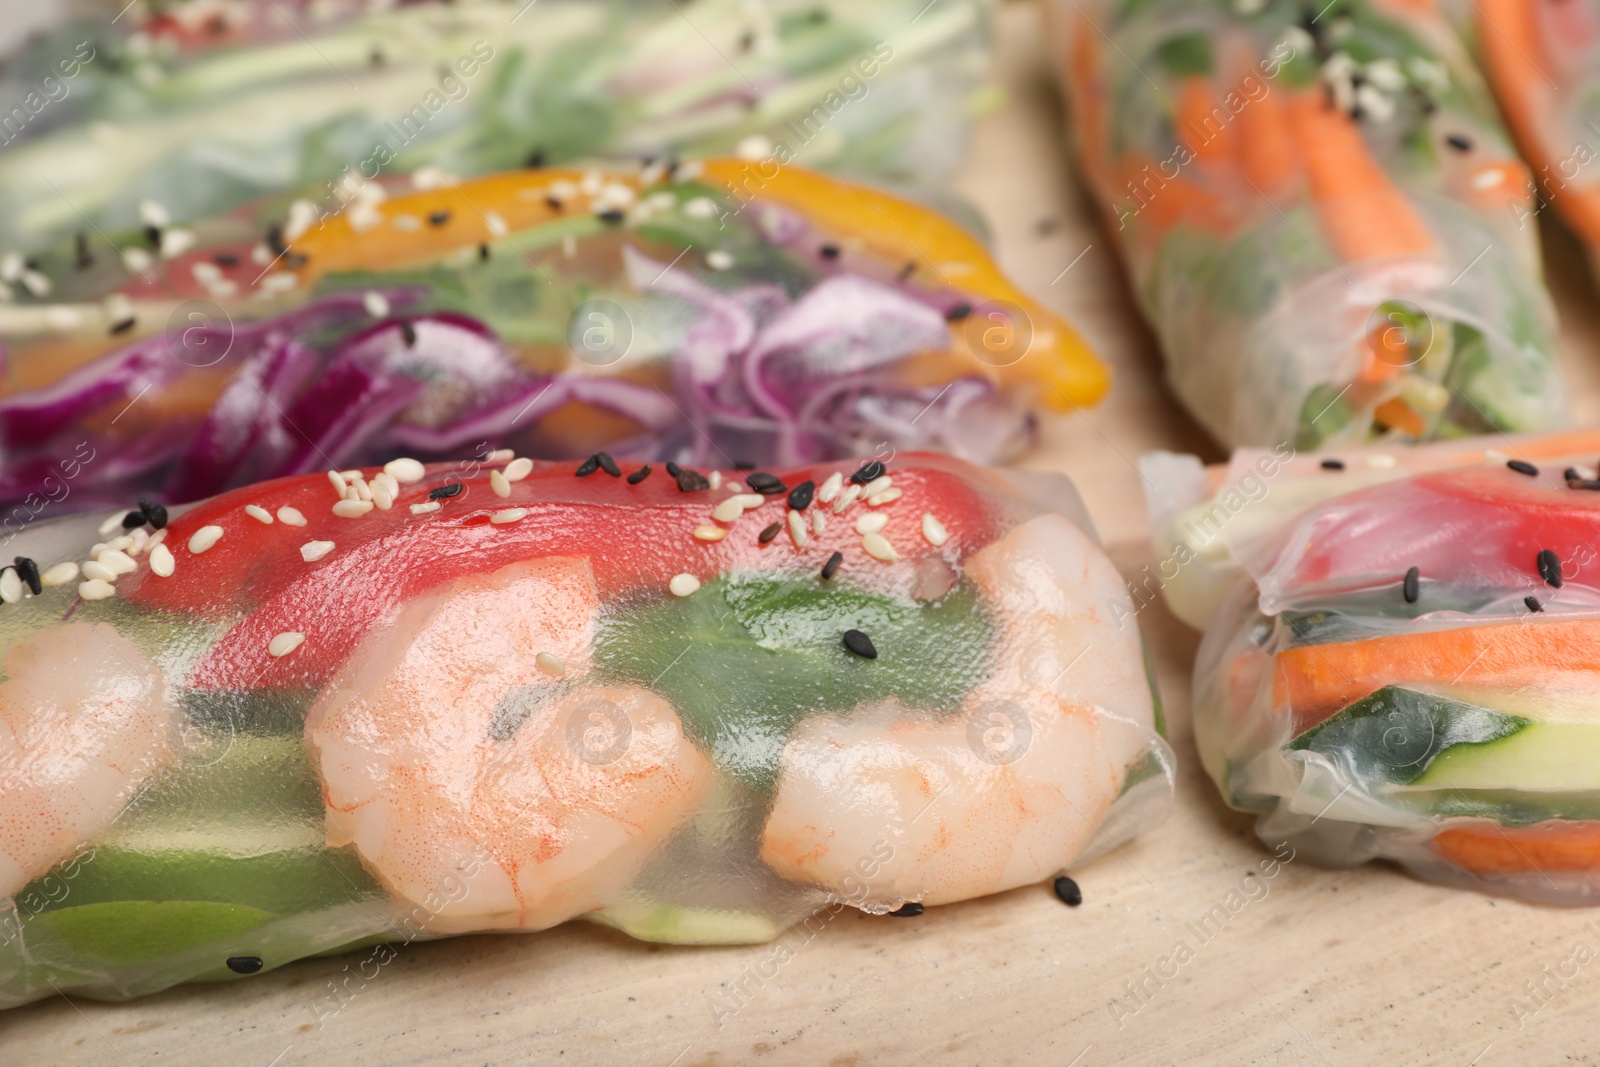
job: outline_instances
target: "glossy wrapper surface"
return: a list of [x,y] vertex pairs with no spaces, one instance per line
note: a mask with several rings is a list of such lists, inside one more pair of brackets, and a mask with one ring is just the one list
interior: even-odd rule
[[1172,766],[1140,643],[1120,576],[1098,548],[1071,486],[1059,477],[998,474],[932,455],[761,472],[643,469],[634,464],[534,465],[500,454],[458,464],[335,472],[265,482],[185,508],[159,531],[97,515],[40,524],[12,542],[44,571],[38,596],[0,576],[0,800],[0,1003],[12,1005],[60,991],[122,999],[185,981],[231,978],[316,953],[479,931],[539,929],[580,916],[649,940],[689,943],[761,942],[823,906],[878,912],[976,897],[1046,879],[1158,820],[1170,802]]

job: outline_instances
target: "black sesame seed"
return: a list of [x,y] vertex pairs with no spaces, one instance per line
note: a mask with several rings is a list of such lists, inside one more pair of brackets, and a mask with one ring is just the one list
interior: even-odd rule
[[125,514],[122,520],[122,528],[126,530],[131,529],[145,525],[147,521],[147,515],[142,511],[135,510]]
[[613,477],[621,477],[621,472],[616,462],[606,451],[597,452],[594,457],[602,471]]
[[751,471],[756,468],[756,464],[747,460],[736,460],[733,464],[733,468],[741,473]]
[[75,267],[80,270],[89,268],[93,265],[94,259],[89,249],[86,233],[80,232],[75,235]]
[[779,522],[774,522],[762,530],[758,536],[759,543],[764,544],[770,543],[775,538],[776,538],[783,528],[783,523]]
[[944,316],[947,321],[953,322],[957,322],[967,319],[972,313],[973,309],[971,305],[966,303],[961,303],[951,307],[946,311]]
[[897,280],[902,283],[908,281],[916,271],[916,264],[913,260],[905,264],[900,270],[897,275]]
[[151,225],[146,225],[143,229],[143,233],[147,243],[154,249],[160,249],[162,238],[162,230],[159,226]]
[[748,473],[745,479],[749,487],[760,493],[771,494],[783,488],[781,480],[769,473],[757,471]]
[[1056,895],[1062,902],[1071,907],[1079,907],[1083,901],[1081,889],[1071,877],[1061,876],[1055,879],[1053,886]]
[[136,320],[132,315],[113,323],[109,329],[110,334],[117,335],[128,332],[134,327]]
[[606,209],[596,213],[598,218],[603,222],[609,225],[619,225],[624,221],[625,215],[623,211],[616,209]]
[[226,966],[237,974],[253,974],[259,972],[263,966],[262,958],[252,956],[227,957]]
[[404,344],[408,348],[414,347],[417,340],[417,334],[414,326],[408,321],[402,320],[399,325]]
[[1567,484],[1570,489],[1585,490],[1600,490],[1600,480],[1590,479],[1582,479],[1581,477],[1576,479],[1568,479]]
[[433,212],[429,214],[428,219],[429,223],[434,226],[440,226],[445,224],[451,219],[451,211],[442,209]]
[[831,580],[837,572],[843,560],[842,552],[835,550],[824,565],[821,571],[821,578],[824,580]]
[[1345,469],[1345,462],[1335,458],[1323,459],[1320,465],[1322,469],[1332,471],[1337,471]]
[[1507,460],[1506,466],[1511,470],[1528,476],[1537,477],[1539,472],[1537,467],[1532,464],[1522,460],[1516,459]]
[[230,253],[217,253],[212,258],[214,263],[221,267],[230,268],[238,265],[239,260],[237,255]]
[[168,519],[168,511],[164,505],[154,504],[145,511],[146,520],[152,528],[159,531],[167,525]]
[[373,48],[369,54],[369,65],[373,68],[382,68],[385,63],[384,53],[379,48]]
[[461,483],[451,483],[432,489],[428,495],[428,500],[437,501],[455,497],[463,491],[464,487]]
[[1452,148],[1461,152],[1469,152],[1472,148],[1472,143],[1471,139],[1464,135],[1458,134],[1451,134],[1445,138],[1447,144]]
[[1570,483],[1583,481],[1582,474],[1572,467],[1568,467],[1563,472],[1563,477],[1566,482]]
[[283,239],[281,225],[274,223],[267,228],[266,235],[266,241],[275,256],[282,256],[288,249]]
[[546,155],[543,149],[535,148],[529,154],[526,159],[525,166],[530,169],[538,169],[544,167],[546,160]]
[[652,472],[652,468],[649,464],[645,464],[638,470],[627,476],[626,481],[631,485],[637,485],[647,478]]
[[789,493],[787,502],[790,509],[797,511],[803,511],[812,503],[815,491],[815,483],[810,479],[793,488]]
[[488,261],[490,258],[490,249],[488,243],[483,243],[478,246],[478,254],[480,261]]
[[699,472],[691,469],[680,469],[675,479],[680,491],[685,492],[708,490],[710,486],[709,480]]
[[849,479],[852,484],[864,485],[884,475],[886,469],[882,461],[872,460],[862,465]]
[[819,247],[819,253],[824,259],[835,260],[840,256],[840,250],[837,246],[830,244],[825,244]]
[[674,462],[669,460],[663,465],[669,476],[676,478],[681,472],[681,468]]
[[1531,612],[1539,613],[1544,611],[1542,604],[1535,596],[1529,595],[1524,598],[1524,603]]
[[1563,584],[1560,559],[1554,551],[1547,549],[1543,549],[1537,555],[1537,567],[1541,576],[1548,585],[1559,589]]
[[15,567],[19,575],[27,585],[31,593],[35,595],[40,595],[42,591],[42,584],[39,567],[35,561],[28,557],[20,556],[14,558]]
[[1402,588],[1404,598],[1407,603],[1416,603],[1420,595],[1420,567],[1412,566],[1406,573],[1403,581]]
[[545,201],[546,205],[553,211],[559,213],[563,211],[563,202],[559,199],[553,196],[546,196]]
[[907,902],[899,908],[887,914],[896,917],[916,917],[925,913],[925,904],[918,902]]
[[592,455],[580,463],[575,470],[575,476],[580,478],[588,476],[599,469],[599,461],[597,455]]
[[843,643],[847,650],[861,658],[870,659],[877,659],[877,650],[868,636],[859,630],[851,629],[845,631],[843,635]]

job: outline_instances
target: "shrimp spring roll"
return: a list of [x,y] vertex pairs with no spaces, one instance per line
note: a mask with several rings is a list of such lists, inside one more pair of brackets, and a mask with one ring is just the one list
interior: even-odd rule
[[[42,244],[82,231],[139,226],[141,202],[154,196],[178,222],[204,219],[266,194],[331,196],[329,183],[432,166],[467,177],[539,161],[558,163],[587,158],[637,159],[649,153],[725,154],[740,146],[759,159],[779,154],[811,165],[934,188],[960,161],[967,120],[987,69],[989,0],[948,0],[929,10],[916,0],[684,0],[458,0],[452,3],[375,4],[358,16],[319,22],[320,4],[293,15],[274,3],[256,9],[296,28],[197,49],[168,22],[131,30],[127,7],[68,24],[43,39],[32,39],[5,63],[6,112],[0,114],[0,249],[29,254]],[[202,18],[198,29],[229,39],[229,22]]]
[[[1594,164],[1600,157],[1600,9],[1592,0],[1474,0],[1464,3],[1451,1],[1449,7],[1473,44],[1501,110],[1525,158],[1531,163],[1537,195],[1550,204],[1593,252],[1600,244],[1600,182]],[[1530,223],[1535,208],[1519,213],[1519,221]]]
[[536,930],[582,916],[644,939],[684,943],[760,942],[809,915],[850,905],[871,913],[962,900],[1036,882],[1113,846],[1166,812],[1173,768],[1137,629],[1111,621],[1126,594],[1067,481],[1055,476],[998,473],[930,453],[757,472],[619,463],[603,452],[575,465],[536,464],[505,451],[429,467],[415,460],[266,481],[181,509],[143,501],[137,510],[43,522],[12,543],[25,554],[0,575],[0,1006],[62,992],[121,999],[189,980],[245,976],[314,954],[361,947],[363,974],[419,939],[477,931]]
[[29,262],[11,262],[22,278],[14,305],[0,307],[8,370],[0,397],[0,523],[13,530],[47,503],[80,510],[146,495],[184,502],[278,475],[386,461],[396,455],[449,458],[491,440],[546,457],[584,456],[603,446],[622,456],[700,463],[789,462],[927,446],[985,462],[1022,451],[1035,439],[1036,410],[1094,403],[1107,389],[1108,374],[1065,320],[1015,290],[968,231],[932,211],[870,187],[802,169],[719,160],[605,170],[528,169],[447,185],[358,183],[339,210],[257,204],[192,227],[171,223],[59,243]]
[[1246,571],[1212,619],[1196,663],[1195,730],[1204,763],[1230,805],[1259,814],[1257,833],[1338,866],[1385,858],[1433,880],[1553,903],[1592,904],[1600,900],[1600,768],[1600,703],[1593,690],[1600,658],[1600,585],[1595,547],[1600,498],[1591,440],[1582,451],[1533,461],[1502,456],[1368,486],[1315,505],[1239,561]]
[[1442,16],[1428,5],[1392,0],[1248,3],[1124,0],[1055,0],[1060,46],[1082,168],[1122,254],[1137,299],[1159,338],[1173,389],[1207,429],[1226,445],[1310,448],[1552,428],[1567,417],[1551,302],[1543,286],[1535,228],[1519,222],[1531,205],[1526,168],[1515,156],[1477,76]]

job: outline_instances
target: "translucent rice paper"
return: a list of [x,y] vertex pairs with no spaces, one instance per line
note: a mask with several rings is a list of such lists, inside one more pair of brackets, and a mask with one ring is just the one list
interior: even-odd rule
[[0,512],[26,520],[45,504],[78,510],[144,497],[182,503],[279,475],[384,462],[400,454],[441,459],[502,446],[554,459],[607,448],[619,456],[696,463],[799,463],[864,453],[933,448],[985,463],[1022,453],[1036,440],[1036,411],[1092,404],[1108,389],[1109,374],[1066,320],[1014,288],[970,231],[933,211],[877,188],[801,168],[719,158],[596,169],[529,168],[467,181],[362,183],[333,204],[259,202],[191,227],[154,228],[165,255],[135,263],[101,238],[53,244],[27,268],[35,289],[0,307],[9,374],[0,386]]
[[1595,165],[1600,156],[1600,8],[1589,2],[1569,3],[1558,0],[1451,0],[1445,5],[1476,53],[1501,111],[1532,171],[1541,200],[1518,219],[1532,225],[1534,214],[1549,205],[1584,241],[1592,260],[1600,243],[1600,182]]
[[1476,74],[1443,20],[1418,5],[1386,0],[1336,0],[1305,29],[1297,4],[1240,5],[1169,0],[1057,0],[1052,9],[1082,167],[1122,252],[1139,302],[1161,341],[1172,385],[1198,420],[1226,445],[1317,447],[1549,428],[1565,420],[1565,393],[1557,370],[1553,311],[1540,279],[1536,228],[1522,223],[1532,204],[1527,170],[1516,157]]
[[960,160],[971,101],[985,78],[989,47],[988,0],[950,0],[928,9],[912,0],[776,0],[753,7],[740,0],[519,0],[462,0],[386,7],[351,18],[338,3],[327,8],[336,18],[298,30],[220,47],[183,47],[185,38],[98,14],[28,44],[6,63],[6,100],[40,102],[26,122],[11,124],[0,162],[0,249],[26,252],[81,230],[112,231],[143,226],[141,203],[154,200],[175,223],[204,218],[266,195],[331,197],[330,183],[433,166],[456,178],[542,162],[748,151],[753,159],[768,158],[781,142],[803,164],[935,189]]
[[[98,515],[41,524],[13,542],[55,582],[58,562],[81,562],[78,578],[0,606],[0,901],[0,1006],[64,992],[115,1000],[190,980],[233,979],[317,953],[360,949],[351,969],[369,975],[413,940],[477,931],[535,930],[581,916],[647,940],[701,944],[759,942],[826,909],[888,910],[967,899],[1046,879],[1160,820],[1171,801],[1172,763],[1141,645],[1120,576],[1099,548],[1072,486],[1059,476],[998,474],[935,455],[906,455],[881,472],[852,463],[768,472],[657,470],[639,481],[637,465],[531,466],[504,458],[345,477],[342,498],[323,474],[270,482],[194,505],[155,536],[142,525],[124,542]],[[0,598],[13,599],[17,572],[4,572]]]
[[1516,470],[1502,456],[1461,466],[1429,468],[1327,499],[1307,509],[1270,538],[1235,552],[1243,572],[1210,621],[1195,666],[1195,729],[1202,760],[1230,806],[1258,813],[1257,833],[1269,845],[1288,840],[1301,853],[1336,867],[1387,858],[1428,879],[1550,903],[1591,904],[1600,900],[1600,791],[1594,745],[1600,738],[1600,702],[1596,702],[1600,598],[1593,536],[1600,509],[1592,442],[1567,442],[1592,446],[1567,455],[1508,444]]

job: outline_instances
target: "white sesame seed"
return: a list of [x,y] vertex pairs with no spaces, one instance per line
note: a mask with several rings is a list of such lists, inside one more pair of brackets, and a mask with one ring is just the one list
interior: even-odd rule
[[701,583],[697,577],[688,573],[680,573],[672,578],[669,583],[669,590],[674,596],[683,597],[691,595],[700,588]]
[[718,208],[715,202],[704,196],[691,199],[685,202],[681,208],[682,213],[689,218],[703,221],[715,218],[718,213]]
[[485,455],[482,461],[486,464],[504,464],[515,458],[515,453],[513,449],[507,448],[501,448],[493,451]]
[[327,478],[335,492],[339,494],[342,500],[346,496],[346,492],[349,487],[343,475],[339,472],[335,470],[329,470],[326,474]]
[[271,639],[268,645],[269,654],[276,658],[280,658],[292,652],[303,644],[305,638],[304,634],[297,632],[284,632],[278,634]]
[[414,483],[421,480],[426,474],[423,464],[416,460],[408,457],[403,457],[388,462],[384,466],[384,471],[401,483],[406,484]]
[[405,214],[397,214],[391,220],[391,224],[398,230],[405,232],[415,232],[421,230],[421,221],[416,216]]
[[921,520],[921,527],[924,538],[932,545],[936,547],[944,545],[949,537],[945,528],[936,517],[929,513],[923,513]]
[[216,544],[223,535],[224,529],[215,525],[206,525],[198,529],[189,539],[188,548],[192,554],[201,554]]
[[370,503],[372,496],[371,488],[365,481],[358,476],[351,484],[352,494],[347,498]]
[[412,514],[423,514],[433,512],[440,510],[441,504],[437,501],[427,501],[410,505],[410,510]]
[[903,496],[903,491],[898,488],[891,488],[866,498],[865,503],[870,507],[879,507],[893,502]]
[[823,503],[830,503],[838,496],[843,484],[843,474],[836,470],[823,482],[818,492],[818,499]]
[[485,212],[485,219],[488,229],[494,236],[504,238],[509,232],[509,227],[504,218],[494,211]]
[[743,493],[727,498],[738,503],[743,510],[750,510],[762,506],[768,498],[760,494],[750,493]]
[[353,482],[357,480],[364,480],[364,473],[359,469],[350,469],[338,472],[346,481]]
[[[42,585],[52,587],[64,585],[76,580],[80,572],[77,563],[70,561],[66,561],[52,566],[43,572],[41,576]],[[152,553],[152,566],[154,566],[154,553]]]
[[1394,467],[1396,462],[1394,455],[1382,453],[1376,453],[1366,457],[1366,462],[1368,466],[1376,469],[1385,469]]
[[[1483,454],[1486,461],[1495,464],[1502,464],[1508,461],[1509,457],[1507,454],[1495,449],[1485,449]],[[1373,456],[1369,456],[1367,460],[1368,466],[1377,466],[1372,463]],[[102,528],[102,534],[104,534],[104,528]]]
[[542,671],[553,676],[560,677],[565,674],[564,664],[558,655],[548,652],[539,652],[535,658],[536,666]]
[[351,518],[360,517],[372,511],[374,506],[371,501],[363,500],[352,500],[346,499],[336,502],[332,507],[333,514],[340,517]]
[[125,534],[114,538],[108,542],[96,546],[92,549],[90,554],[92,558],[97,558],[106,551],[123,551],[132,544],[132,537]]
[[384,471],[380,471],[371,479],[374,490],[380,485],[386,488],[391,500],[397,500],[400,493],[400,484],[394,476]]
[[574,258],[577,250],[577,240],[574,234],[568,233],[563,237],[562,244],[563,256],[568,259]]
[[1494,168],[1482,172],[1474,176],[1469,183],[1475,190],[1483,190],[1493,188],[1503,183],[1505,179],[1505,172],[1499,168]]
[[820,537],[824,534],[826,527],[826,520],[824,510],[815,508],[812,512],[812,520],[813,532],[815,536]]
[[511,492],[511,485],[502,471],[496,470],[491,472],[489,481],[493,492],[501,498],[508,498]]
[[534,465],[532,460],[524,457],[511,460],[504,469],[504,475],[508,481],[513,482],[523,480],[532,472]]
[[713,519],[720,522],[732,522],[742,515],[744,508],[738,496],[725,499],[714,507],[711,514]]
[[864,498],[870,497],[889,489],[893,483],[890,475],[882,475],[870,481],[861,486],[860,495]]
[[138,527],[130,535],[130,542],[125,551],[131,556],[138,557],[148,546],[150,539],[144,527]]
[[336,544],[332,541],[320,540],[315,540],[304,543],[300,548],[300,553],[304,561],[313,562],[321,559],[334,549]]
[[166,527],[150,535],[146,544],[146,549],[152,549],[159,544],[166,540],[168,531]]
[[708,479],[709,485],[711,490],[718,490],[722,487],[723,477],[722,472],[715,469],[709,472]]
[[98,534],[102,537],[108,537],[122,528],[122,521],[127,512],[118,512],[105,519],[98,528]]
[[277,519],[287,525],[300,527],[306,525],[307,521],[299,510],[290,506],[282,506],[277,511]]
[[525,517],[529,512],[524,508],[512,508],[494,512],[491,516],[491,522],[501,524],[515,522]]
[[867,513],[860,516],[854,524],[855,531],[860,534],[874,533],[882,530],[888,524],[889,516],[883,513]]
[[705,256],[707,266],[714,270],[721,271],[730,270],[735,264],[734,257],[726,251],[721,249],[714,249]]
[[800,512],[790,509],[787,514],[787,525],[791,536],[797,548],[803,548],[808,538],[804,516]]
[[116,575],[132,573],[137,570],[138,565],[129,555],[118,549],[109,549],[99,554],[95,561],[100,565],[109,569]]
[[363,294],[363,308],[371,318],[386,318],[390,311],[390,304],[387,298],[380,292],[374,290],[370,290]]
[[160,577],[168,577],[173,574],[175,567],[175,559],[170,550],[163,544],[157,544],[150,550],[149,563],[151,571]]
[[107,581],[96,579],[92,579],[80,583],[77,590],[80,597],[88,602],[107,598],[115,595],[115,587]]
[[33,297],[42,298],[49,295],[52,286],[50,280],[44,275],[36,270],[28,269],[23,272],[20,280],[23,286]]
[[250,504],[243,507],[246,514],[264,524],[273,524],[274,520],[271,514],[263,508],[255,504]]
[[21,577],[13,567],[8,567],[0,573],[0,601],[9,604],[14,604],[22,601],[24,589]]
[[382,480],[375,480],[371,487],[371,496],[373,504],[380,510],[390,510],[394,501],[394,496],[386,482]]
[[701,541],[713,542],[722,540],[726,535],[727,531],[723,528],[707,524],[703,524],[696,527],[693,531],[693,536]]
[[860,495],[861,485],[852,485],[843,491],[834,503],[833,510],[835,514],[843,513]]
[[877,559],[888,562],[898,558],[898,554],[888,540],[880,533],[866,533],[862,539],[862,546],[868,554]]

